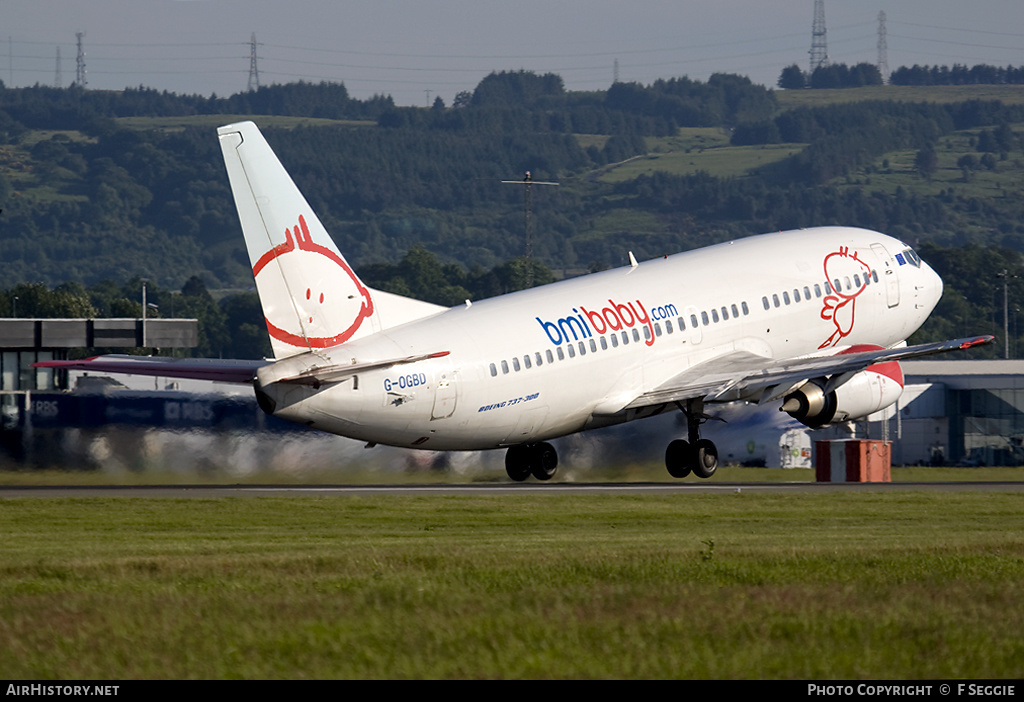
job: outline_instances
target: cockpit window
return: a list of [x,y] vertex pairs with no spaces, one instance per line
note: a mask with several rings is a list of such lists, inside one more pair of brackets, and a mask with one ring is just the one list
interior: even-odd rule
[[920,267],[922,262],[921,259],[912,248],[908,248],[901,252],[895,255],[898,265],[903,265],[908,264],[916,267]]

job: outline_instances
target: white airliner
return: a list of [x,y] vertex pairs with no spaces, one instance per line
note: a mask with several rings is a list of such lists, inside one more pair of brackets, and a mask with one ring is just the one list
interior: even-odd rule
[[219,128],[219,138],[275,356],[270,361],[179,360],[116,356],[38,365],[253,383],[260,407],[270,414],[367,443],[436,450],[507,449],[505,467],[512,480],[551,479],[558,461],[548,439],[678,410],[687,418],[688,436],[668,443],[665,463],[670,475],[711,477],[718,465],[716,445],[699,435],[710,404],[728,402],[773,403],[808,426],[817,427],[866,416],[897,401],[904,383],[898,360],[991,342],[991,336],[906,347],[905,339],[925,321],[942,294],[942,280],[908,245],[886,235],[857,228],[826,227],[758,236],[640,263],[630,255],[630,265],[449,309],[367,288],[348,264],[255,125],[245,122]]

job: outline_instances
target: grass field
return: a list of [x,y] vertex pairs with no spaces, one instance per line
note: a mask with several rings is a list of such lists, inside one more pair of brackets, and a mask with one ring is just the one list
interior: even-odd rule
[[293,129],[299,126],[319,127],[324,126],[376,126],[375,121],[359,120],[337,120],[322,118],[284,116],[274,115],[242,115],[210,114],[201,115],[162,117],[153,117],[143,116],[118,118],[116,121],[119,126],[131,129],[173,131],[182,131],[187,127],[195,127],[208,129],[213,133],[220,126],[237,122],[250,120],[258,122],[261,127]]
[[581,496],[518,493],[509,496],[166,499],[5,499],[0,504],[0,676],[10,679],[297,678],[767,678],[803,679],[1019,677],[1024,667],[1024,514],[1019,493],[914,491],[909,489],[874,492]]
[[[752,170],[781,160],[802,150],[806,144],[781,144],[733,147],[729,145],[729,135],[727,130],[716,128],[681,128],[675,137],[650,137],[646,139],[647,155],[602,168],[599,172],[591,175],[606,183],[618,183],[658,171],[678,175],[686,175],[702,171],[716,177],[743,177]],[[581,144],[586,143],[581,137]]]
[[869,86],[852,89],[775,90],[775,95],[781,109],[789,109],[800,107],[813,107],[848,102],[886,100],[909,102],[955,103],[971,100],[998,100],[1008,104],[1024,104],[1024,86],[1016,85],[913,86],[887,86]]

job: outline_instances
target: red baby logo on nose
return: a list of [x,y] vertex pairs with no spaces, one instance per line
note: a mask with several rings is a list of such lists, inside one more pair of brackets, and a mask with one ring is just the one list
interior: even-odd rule
[[[364,321],[373,314],[373,302],[369,292],[345,260],[332,250],[314,242],[304,217],[300,214],[297,227],[285,229],[286,242],[276,246],[261,257],[253,269],[260,295],[264,303],[265,319],[270,334],[273,338],[297,347],[326,348],[343,343],[352,337]],[[294,284],[298,281],[309,282],[300,288]]]
[[[820,317],[825,320],[831,320],[835,327],[833,334],[818,347],[821,348],[837,345],[840,340],[851,333],[855,322],[856,299],[867,287],[867,279],[871,272],[870,266],[858,258],[857,252],[850,254],[848,247],[840,247],[838,251],[828,254],[823,262],[826,279],[833,288],[833,294],[825,296],[824,304]],[[854,285],[851,280],[859,281],[863,275],[863,282]],[[848,287],[842,288],[844,280]]]

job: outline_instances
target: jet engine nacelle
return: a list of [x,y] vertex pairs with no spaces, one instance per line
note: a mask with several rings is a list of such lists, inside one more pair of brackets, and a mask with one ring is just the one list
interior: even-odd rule
[[903,389],[903,374],[898,362],[893,361],[868,367],[834,390],[826,392],[827,379],[816,379],[809,381],[786,396],[781,409],[805,425],[815,429],[864,417],[892,405],[899,399]]

